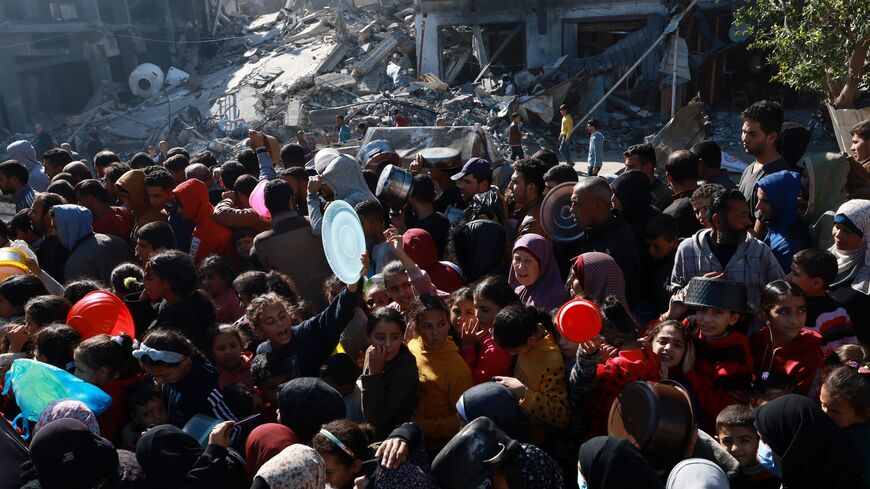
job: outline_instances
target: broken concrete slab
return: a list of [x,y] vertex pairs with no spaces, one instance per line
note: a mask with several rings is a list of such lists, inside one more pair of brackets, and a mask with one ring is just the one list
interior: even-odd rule
[[329,27],[325,23],[321,22],[317,22],[297,34],[288,37],[284,39],[284,42],[291,42],[306,39],[314,36],[328,31]]
[[378,93],[385,80],[385,68],[381,65],[374,69],[360,80],[357,88],[357,92],[362,95],[366,95],[376,93]]
[[314,80],[315,86],[320,87],[329,87],[341,89],[348,89],[357,84],[356,79],[352,76],[340,73],[327,73],[315,77]]
[[333,48],[320,64],[314,74],[323,74],[331,71],[346,57],[352,46],[351,42],[347,41],[342,41]]
[[353,72],[358,76],[363,76],[371,71],[379,64],[392,54],[399,45],[406,35],[400,31],[394,31],[385,39],[378,44],[376,48],[356,63],[353,67]]

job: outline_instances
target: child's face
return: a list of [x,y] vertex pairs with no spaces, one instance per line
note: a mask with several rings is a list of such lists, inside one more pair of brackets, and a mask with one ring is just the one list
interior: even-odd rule
[[226,280],[214,271],[209,269],[206,269],[201,272],[200,277],[203,289],[213,297],[215,297],[220,295],[227,290],[228,284]]
[[390,303],[389,297],[385,289],[380,286],[372,286],[366,293],[366,303],[372,310],[388,306]]
[[111,371],[107,367],[93,368],[88,365],[81,359],[80,355],[76,354],[74,356],[75,371],[74,375],[80,379],[93,385],[98,386],[103,384],[111,379]]
[[579,345],[579,343],[576,343],[568,339],[562,335],[558,335],[558,345],[561,351],[563,358],[573,358],[576,356]]
[[784,295],[779,298],[774,306],[765,312],[765,316],[772,331],[779,336],[788,339],[793,339],[797,337],[805,325],[806,317],[806,306],[804,297],[797,297],[789,295]]
[[686,340],[681,331],[672,326],[667,326],[662,328],[652,341],[652,350],[658,357],[662,365],[670,369],[678,366],[682,362],[687,347]]
[[258,322],[255,327],[258,333],[271,342],[273,347],[280,347],[289,344],[292,339],[292,327],[290,315],[281,303],[274,303],[265,306]]
[[171,286],[169,282],[162,279],[152,272],[149,265],[145,265],[143,283],[144,290],[151,299],[157,301],[164,299],[168,295],[171,290]]
[[240,257],[245,258],[250,257],[250,253],[253,246],[254,237],[248,236],[244,236],[239,238],[235,241],[235,248]]
[[691,199],[691,201],[694,213],[697,220],[704,228],[711,228],[707,213],[711,198],[695,198]]
[[224,369],[232,371],[238,369],[243,363],[241,354],[242,350],[242,345],[237,336],[233,334],[220,334],[214,340],[212,344],[212,355],[216,364]]
[[179,363],[170,365],[162,364],[143,366],[143,370],[155,380],[158,384],[167,384],[176,382],[186,376],[190,369],[190,359],[186,357]]
[[383,241],[384,224],[382,219],[370,218],[362,216],[359,216],[363,226],[364,234],[367,239],[374,240],[378,242]]
[[739,462],[740,466],[744,468],[754,466],[758,464],[757,458],[757,452],[760,438],[755,430],[750,428],[749,427],[723,427],[719,428],[717,433],[720,444]]
[[663,260],[666,256],[677,248],[679,241],[675,239],[670,241],[661,236],[659,236],[652,240],[647,240],[646,239],[649,253],[653,260],[658,261]]
[[711,307],[698,307],[696,313],[696,317],[700,331],[707,338],[718,337],[723,335],[727,332],[729,327],[737,323],[741,314],[732,311]]
[[786,275],[785,279],[790,282],[798,286],[806,293],[818,292],[820,289],[824,291],[824,286],[821,279],[807,275],[800,265],[792,262],[790,273]]
[[416,327],[417,332],[421,337],[424,347],[430,351],[436,350],[442,347],[448,340],[448,335],[450,328],[449,317],[444,311],[438,310],[427,310],[418,316]]
[[459,320],[469,321],[475,318],[476,314],[474,302],[471,300],[462,300],[454,303],[451,308],[451,322],[454,327],[459,327]]
[[361,469],[362,461],[357,459],[349,466],[342,463],[338,457],[330,453],[324,452],[320,452],[321,457],[323,458],[326,477],[326,481],[329,487],[345,487],[348,485],[353,485],[356,473]]
[[167,420],[167,413],[162,399],[155,397],[143,405],[136,405],[129,414],[132,421],[139,427],[144,429],[150,426],[166,424]]
[[857,424],[862,424],[868,421],[867,413],[861,413],[856,410],[853,405],[846,400],[841,398],[831,396],[827,388],[825,383],[823,383],[820,392],[821,409],[840,427],[845,428]]
[[480,324],[484,329],[488,329],[492,327],[495,318],[502,308],[490,300],[481,298],[476,296],[475,301],[476,316]]
[[277,395],[278,387],[282,384],[290,380],[290,375],[280,374],[266,378],[257,386],[264,401],[268,403],[273,407],[277,407],[278,403]]
[[398,353],[403,342],[404,335],[399,325],[391,321],[381,320],[373,329],[369,336],[369,341],[371,346],[384,349],[384,357],[386,362],[392,361]]

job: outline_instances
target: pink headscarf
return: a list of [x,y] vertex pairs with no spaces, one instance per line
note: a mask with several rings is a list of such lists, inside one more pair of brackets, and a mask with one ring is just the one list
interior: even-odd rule
[[539,275],[537,281],[529,286],[520,285],[511,266],[509,276],[509,283],[515,287],[515,291],[524,304],[548,311],[557,308],[570,299],[563,283],[549,242],[541,235],[530,233],[522,236],[515,241],[513,252],[522,249],[535,257],[539,265]]
[[605,299],[609,296],[615,296],[628,311],[629,307],[625,295],[625,280],[622,270],[612,257],[600,252],[588,252],[576,257],[572,269],[576,278],[580,280],[584,292],[588,299],[598,304],[603,304]]
[[70,399],[59,399],[49,403],[43,410],[33,430],[34,435],[45,425],[55,420],[68,418],[80,421],[87,426],[89,430],[95,434],[99,435],[100,431],[98,423],[94,414],[84,403],[78,400]]

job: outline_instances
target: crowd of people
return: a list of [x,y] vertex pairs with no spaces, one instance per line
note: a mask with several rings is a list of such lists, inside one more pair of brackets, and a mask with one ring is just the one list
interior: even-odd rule
[[[38,416],[16,420],[28,386],[20,375],[0,399],[0,486],[38,488],[485,488],[736,488],[861,488],[870,485],[870,190],[870,120],[854,126],[850,159],[803,157],[808,140],[775,103],[761,100],[742,112],[742,142],[753,159],[736,184],[722,168],[720,146],[708,140],[658,161],[654,146],[640,143],[625,149],[625,168],[612,178],[601,177],[602,136],[595,121],[587,127],[595,157],[583,175],[549,149],[525,158],[519,128],[511,128],[511,178],[498,179],[490,161],[474,157],[458,168],[429,167],[421,156],[409,165],[414,184],[404,202],[376,198],[376,181],[387,163],[402,164],[397,154],[362,158],[290,143],[272,153],[266,135],[250,131],[250,148],[221,163],[208,150],[194,154],[162,143],[155,155],[139,153],[124,161],[105,148],[86,160],[42,140],[40,153],[27,140],[12,143],[0,168],[0,187],[16,204],[16,216],[0,225],[0,245],[23,254],[21,270],[0,281],[0,374],[7,376],[33,361],[97,387],[112,400],[101,410],[79,398],[44,399]],[[681,451],[666,458],[642,440],[613,436],[613,412],[632,408],[619,399],[635,383],[659,383],[679,389],[692,415]],[[359,258],[360,281],[345,285],[332,274],[322,243],[325,208],[339,199],[354,207],[362,226],[366,250]],[[570,209],[582,237],[569,241],[548,235],[542,204],[547,192],[571,182]],[[594,302],[601,314],[601,332],[580,344],[571,340],[556,312],[575,298]],[[90,331],[109,306],[113,325],[129,318],[130,328],[98,335]],[[568,158],[572,121],[565,119],[560,153]],[[340,140],[350,130],[341,119]]]

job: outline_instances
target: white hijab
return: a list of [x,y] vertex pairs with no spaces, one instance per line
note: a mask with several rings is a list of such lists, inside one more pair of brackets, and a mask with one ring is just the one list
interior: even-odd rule
[[852,251],[839,251],[834,244],[830,249],[837,259],[838,263],[838,272],[844,272],[858,263],[863,263],[857,272],[852,284],[852,288],[865,295],[870,295],[870,248],[867,247],[868,233],[870,233],[870,200],[854,199],[846,202],[839,207],[836,214],[843,214],[863,233],[861,246],[857,249]]

